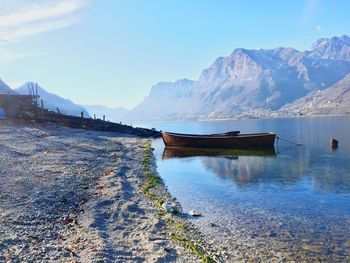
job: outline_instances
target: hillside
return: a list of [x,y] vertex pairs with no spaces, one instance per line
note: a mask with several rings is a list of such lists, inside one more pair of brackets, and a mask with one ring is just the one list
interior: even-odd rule
[[[44,108],[48,109],[49,110],[57,112],[57,108],[59,108],[60,112],[63,114],[71,115],[76,116],[80,116],[82,111],[83,112],[85,117],[90,117],[90,116],[84,107],[81,106],[72,102],[71,100],[63,98],[55,94],[47,92],[47,91],[40,86],[39,85],[37,86],[38,90],[38,94],[43,101],[44,103]],[[19,94],[28,95],[30,90],[32,86],[33,86],[35,90],[36,84],[31,82],[27,82],[20,87],[14,90]],[[29,87],[30,89],[27,88]]]
[[324,38],[317,41],[313,44],[311,49],[303,52],[289,47],[281,47],[273,49],[259,49],[251,50],[240,48],[234,50],[229,56],[217,58],[211,66],[203,71],[197,81],[180,80],[172,83],[163,82],[153,86],[148,96],[128,114],[128,119],[157,120],[170,120],[192,118],[228,118],[244,116],[257,117],[266,116],[282,107],[299,99],[314,91],[327,89],[345,77],[350,71],[350,38],[346,36],[340,37]]
[[0,79],[0,94],[15,94],[17,93],[13,91],[4,81]]
[[338,82],[334,85],[324,90],[315,91],[310,93],[306,96],[298,100],[293,103],[286,105],[279,110],[279,114],[282,116],[288,115],[289,116],[319,115],[331,115],[346,114],[350,114],[350,73],[345,78]]
[[178,118],[187,117],[187,110],[190,105],[188,105],[192,96],[192,91],[196,82],[186,79],[182,79],[175,82],[161,82],[153,86],[148,96],[144,100],[124,117],[129,120],[141,121],[148,120],[171,119]]

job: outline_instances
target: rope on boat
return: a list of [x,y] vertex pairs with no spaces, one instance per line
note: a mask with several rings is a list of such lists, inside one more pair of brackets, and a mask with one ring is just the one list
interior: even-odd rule
[[297,146],[302,146],[302,144],[300,143],[298,143],[285,139],[278,136],[276,136],[277,140],[281,140],[294,145]]

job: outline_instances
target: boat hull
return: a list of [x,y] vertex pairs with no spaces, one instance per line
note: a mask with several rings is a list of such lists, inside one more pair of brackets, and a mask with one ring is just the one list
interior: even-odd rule
[[274,145],[276,134],[274,133],[267,133],[245,134],[239,134],[235,136],[224,136],[202,135],[176,134],[178,133],[161,132],[163,141],[166,146],[173,147],[180,147],[203,148],[219,148],[228,149],[251,148],[271,147]]

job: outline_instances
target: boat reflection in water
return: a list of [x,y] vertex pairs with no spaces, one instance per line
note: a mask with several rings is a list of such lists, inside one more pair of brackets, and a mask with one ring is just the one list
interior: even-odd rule
[[[241,187],[263,181],[279,181],[283,183],[289,183],[298,179],[293,177],[285,177],[283,173],[277,173],[271,172],[271,168],[274,167],[276,156],[276,152],[274,147],[258,149],[239,149],[234,150],[222,149],[204,149],[192,148],[170,147],[164,147],[162,158],[164,161],[172,159],[182,161],[180,160],[187,158],[198,158],[206,170],[210,171],[221,178],[235,181],[238,187]],[[280,168],[274,171],[280,171]]]
[[231,149],[212,149],[198,148],[176,147],[165,147],[163,152],[162,159],[165,160],[172,158],[181,158],[201,156],[202,157],[223,157],[229,159],[238,159],[239,156],[275,156],[276,154],[275,148],[272,145],[272,147],[257,149],[239,149],[235,150]]
[[204,149],[192,148],[170,147],[165,147],[163,152],[162,159],[164,160],[175,159],[181,160],[185,158],[199,158],[203,166],[207,170],[212,172],[221,178],[235,181],[239,187],[246,184],[253,183],[270,173],[265,173],[266,168],[268,167],[276,156],[276,152],[274,147],[263,148],[261,149],[237,149],[233,150],[229,149]]
[[[313,178],[313,185],[324,191],[333,192],[331,191],[350,193],[350,178],[347,173],[343,172],[337,173],[333,173],[341,164],[338,162],[322,162],[322,159],[318,160],[312,159],[313,154],[301,148],[289,149],[288,155],[293,151],[294,155],[292,159],[284,153],[277,154],[274,147],[258,149],[242,149],[238,150],[224,149],[207,149],[195,148],[165,147],[162,154],[162,159],[164,162],[171,161],[178,163],[179,171],[190,162],[198,161],[205,170],[225,180],[231,180],[235,182],[238,187],[242,187],[256,185],[263,183],[272,184],[276,183],[284,185],[291,185],[296,184],[307,177]],[[203,174],[199,174],[193,170],[193,175],[202,178]]]

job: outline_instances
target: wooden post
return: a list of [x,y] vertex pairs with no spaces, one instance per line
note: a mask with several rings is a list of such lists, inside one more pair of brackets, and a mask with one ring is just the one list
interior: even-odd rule
[[41,120],[43,120],[43,118],[44,112],[43,114],[44,110],[44,104],[42,98],[41,101]]
[[103,115],[103,121],[105,121],[105,115]]
[[94,114],[94,120],[96,120],[96,114]]
[[58,114],[61,115],[60,111],[58,107],[56,107]]
[[84,112],[82,110],[81,115],[81,126],[83,126]]
[[38,106],[38,83],[36,83],[36,92],[35,97],[36,99],[35,98],[36,102],[36,106]]

